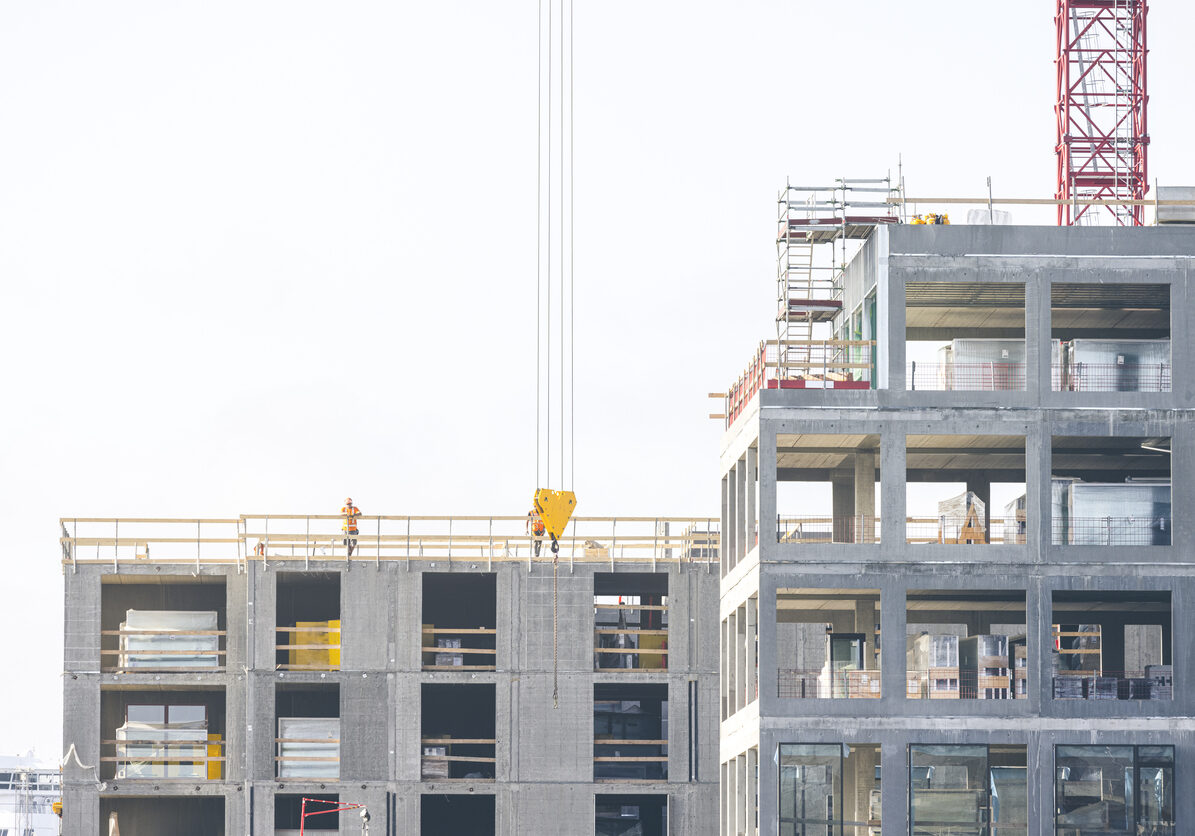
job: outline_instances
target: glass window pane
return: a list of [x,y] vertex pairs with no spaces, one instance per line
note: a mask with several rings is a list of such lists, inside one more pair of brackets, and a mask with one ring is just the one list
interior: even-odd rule
[[842,836],[841,807],[843,747],[838,744],[781,744],[780,749],[780,818],[782,831],[797,836]]
[[1134,806],[1132,781],[1134,753],[1132,746],[1058,746],[1055,755],[1056,780],[1055,799],[1057,812],[1056,833],[1080,832],[1085,835],[1136,833],[1133,814]]
[[1174,803],[1174,748],[1170,746],[1137,746],[1137,765],[1138,833],[1148,836],[1172,836],[1175,832]]
[[138,723],[161,724],[165,722],[165,707],[162,705],[128,705],[126,711],[126,720],[129,722]]
[[169,722],[172,725],[195,724],[199,727],[206,727],[206,707],[202,705],[169,705]]
[[989,775],[987,747],[982,745],[911,745],[910,753],[911,833],[915,836],[987,836]]

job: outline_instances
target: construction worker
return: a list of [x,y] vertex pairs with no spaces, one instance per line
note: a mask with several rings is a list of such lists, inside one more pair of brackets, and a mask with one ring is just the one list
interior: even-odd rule
[[537,509],[534,507],[529,511],[525,530],[532,538],[532,545],[534,556],[538,558],[540,554],[543,540],[546,530],[544,523]]
[[358,527],[357,520],[361,515],[360,509],[353,504],[352,498],[346,498],[344,507],[340,510],[345,519],[342,525],[342,530],[345,534],[344,543],[347,549],[347,556],[351,557],[357,544]]

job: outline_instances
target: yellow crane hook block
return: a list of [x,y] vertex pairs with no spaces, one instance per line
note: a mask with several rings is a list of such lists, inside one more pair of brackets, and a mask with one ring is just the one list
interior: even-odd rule
[[570,491],[558,491],[546,489],[538,489],[534,496],[534,506],[542,519],[547,532],[554,544],[563,533],[576,507],[576,498],[574,493]]

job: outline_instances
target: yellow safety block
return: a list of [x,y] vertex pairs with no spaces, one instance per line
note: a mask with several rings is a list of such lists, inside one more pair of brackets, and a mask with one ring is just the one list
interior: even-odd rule
[[538,489],[534,497],[534,505],[544,523],[546,531],[553,540],[558,540],[562,535],[576,507],[576,497],[572,491],[557,491],[546,489]]

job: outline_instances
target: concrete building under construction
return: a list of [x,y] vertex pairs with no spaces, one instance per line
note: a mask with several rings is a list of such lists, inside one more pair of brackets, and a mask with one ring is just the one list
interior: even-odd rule
[[777,333],[726,393],[722,450],[720,834],[994,836],[1187,833],[1195,830],[1195,796],[1174,789],[1195,784],[1195,660],[1188,642],[1195,614],[1195,569],[1187,558],[1195,541],[1195,410],[1194,406],[1195,226],[1047,227],[900,223],[886,181],[843,181],[817,195],[791,186],[780,195]]
[[459,834],[637,833],[701,832],[717,820],[717,524],[715,520],[574,519],[554,568],[546,543],[538,550],[523,518],[363,517],[350,560],[338,517],[241,517],[224,520],[62,520],[66,587],[64,744],[78,755],[67,762],[63,783],[64,833],[135,836],[292,833]]

